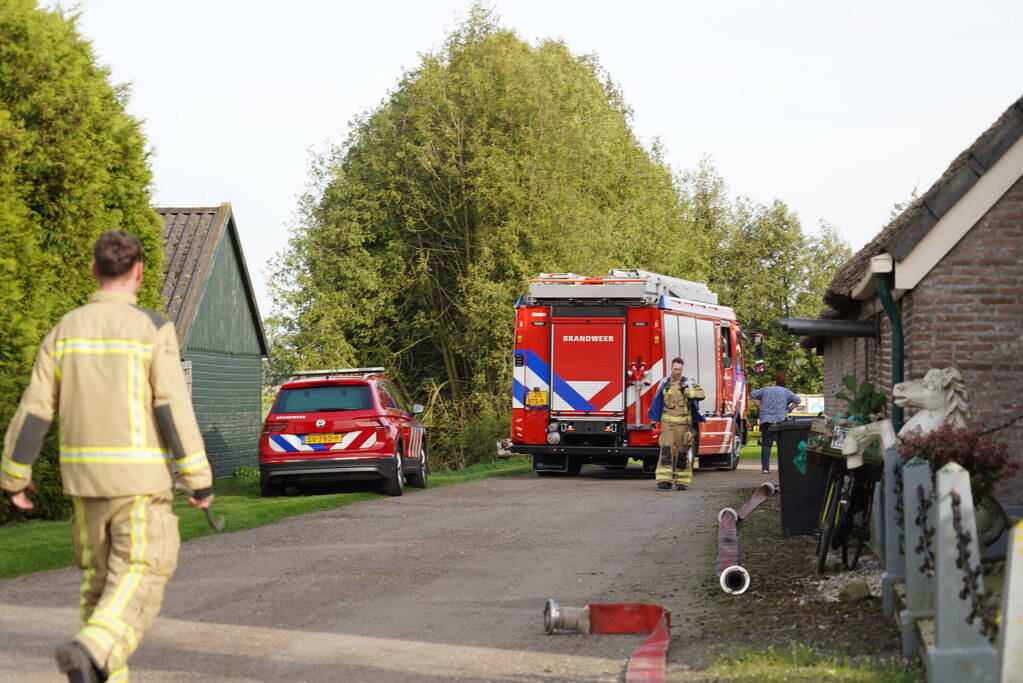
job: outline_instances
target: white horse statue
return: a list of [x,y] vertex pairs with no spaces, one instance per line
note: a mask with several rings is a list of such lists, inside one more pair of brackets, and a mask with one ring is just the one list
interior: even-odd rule
[[949,367],[942,369],[930,369],[921,380],[899,383],[893,389],[893,400],[896,405],[914,407],[920,410],[901,427],[900,435],[919,427],[926,435],[946,422],[958,428],[965,428],[969,417],[968,396],[960,373],[956,368]]
[[[969,413],[967,395],[961,374],[957,369],[949,367],[942,369],[930,369],[922,379],[896,384],[893,389],[893,401],[897,406],[919,408],[918,412],[904,424],[899,433],[904,434],[919,427],[924,435],[947,423],[964,429]],[[891,421],[886,419],[878,422],[852,428],[847,435],[842,450],[847,457],[847,468],[861,467],[864,452],[872,443],[880,442],[881,451],[896,443],[896,436]]]

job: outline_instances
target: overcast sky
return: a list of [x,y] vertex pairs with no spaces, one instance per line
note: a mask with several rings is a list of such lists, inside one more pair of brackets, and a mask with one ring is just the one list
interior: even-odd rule
[[[1023,40],[1023,3],[1018,0],[925,1],[735,0],[506,0],[493,3],[502,23],[530,43],[542,38],[562,38],[575,54],[597,54],[634,110],[634,131],[645,145],[658,136],[674,169],[694,168],[703,156],[710,157],[734,195],[746,195],[765,203],[780,199],[796,212],[810,233],[825,219],[857,250],[887,223],[893,204],[907,200],[915,186],[924,192],[943,169],[1023,93],[1020,65]],[[158,206],[206,206],[231,202],[263,316],[271,312],[265,284],[266,265],[285,245],[306,180],[310,152],[344,140],[353,115],[377,106],[404,70],[417,66],[420,53],[435,49],[468,12],[470,0],[379,0],[375,2],[332,0],[82,0],[80,28],[116,81],[133,84],[129,111],[142,119],[153,155],[155,201]]]

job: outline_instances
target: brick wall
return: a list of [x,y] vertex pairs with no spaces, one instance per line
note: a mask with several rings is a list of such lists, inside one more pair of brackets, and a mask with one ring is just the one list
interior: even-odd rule
[[[997,426],[1023,413],[1023,179],[1019,180],[911,291],[895,293],[905,336],[904,376],[908,380],[922,377],[928,369],[954,366],[963,374],[975,426]],[[839,338],[828,340],[824,347],[824,383],[825,409],[830,415],[845,411],[845,403],[833,397],[836,391],[844,391],[840,380],[847,373],[873,382],[891,396],[891,325],[876,299],[863,303],[854,318],[878,322],[881,339]],[[1023,420],[991,436],[1007,443],[1013,458],[1023,464]],[[1023,473],[1001,483],[995,492],[1004,504],[1023,504]]]
[[832,338],[826,344],[824,350],[824,372],[823,391],[825,398],[825,411],[831,415],[846,412],[847,403],[833,397],[836,392],[850,393],[841,382],[843,376],[853,374],[858,382],[870,381],[890,395],[890,324],[885,314],[866,312],[859,318],[881,324],[881,340],[870,338]]
[[[925,278],[903,298],[903,324],[906,335],[906,379],[921,377],[929,368],[955,366],[964,378],[975,423],[985,426],[1001,424],[1023,412],[1023,182],[1021,178],[982,218]],[[997,438],[1008,443],[1014,458],[1023,464],[1023,421],[997,433]],[[1023,504],[1023,475],[1014,481],[1004,482],[998,492],[1004,503]]]

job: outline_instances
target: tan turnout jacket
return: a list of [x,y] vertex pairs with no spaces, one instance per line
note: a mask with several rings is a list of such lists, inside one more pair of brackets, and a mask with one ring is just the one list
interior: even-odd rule
[[96,291],[86,305],[67,313],[44,338],[27,388],[6,433],[0,469],[0,488],[10,493],[24,490],[31,478],[33,464],[58,408],[60,415],[60,463],[64,492],[72,496],[105,498],[161,492],[171,488],[170,460],[184,483],[202,497],[212,488],[212,476],[183,376],[175,329],[172,322],[152,311],[135,305],[136,298],[128,293]]

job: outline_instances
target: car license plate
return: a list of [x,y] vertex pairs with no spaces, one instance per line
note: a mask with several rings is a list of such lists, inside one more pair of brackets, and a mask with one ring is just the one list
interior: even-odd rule
[[831,447],[837,449],[841,449],[843,446],[849,430],[840,427],[836,427],[834,436],[831,442]]
[[329,444],[338,443],[342,441],[344,434],[309,434],[304,437],[304,444]]
[[534,391],[529,392],[526,398],[525,404],[528,406],[547,406],[547,391]]

